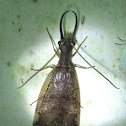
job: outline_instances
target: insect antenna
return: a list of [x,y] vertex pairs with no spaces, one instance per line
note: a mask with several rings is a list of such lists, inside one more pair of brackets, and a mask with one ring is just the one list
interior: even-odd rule
[[19,89],[23,87],[25,85],[37,74],[45,68],[54,57],[55,57],[56,53],[55,53],[47,63],[34,74],[25,82],[24,82],[22,86],[21,86],[16,89]]
[[[48,28],[46,26],[46,29],[50,38],[54,51],[59,58],[60,56],[60,55],[57,47],[50,33],[49,32]],[[55,48],[56,48],[56,49],[55,50]]]
[[86,38],[82,41],[80,45],[78,47],[76,52],[75,50],[75,53],[69,58],[72,59],[73,58],[83,43],[84,43],[87,38],[87,35]]
[[42,98],[43,97],[39,98],[30,104],[30,107],[32,105],[36,102]]
[[89,65],[102,76],[108,81],[109,81],[111,85],[113,85],[115,88],[120,89],[117,87],[106,77],[99,71],[88,62],[78,51],[74,46],[72,43],[71,43],[73,47],[75,50],[85,62]]

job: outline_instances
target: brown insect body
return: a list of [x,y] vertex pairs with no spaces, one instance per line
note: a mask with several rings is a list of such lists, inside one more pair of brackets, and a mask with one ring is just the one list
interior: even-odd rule
[[[35,117],[33,126],[66,126],[64,125],[71,126],[79,126],[80,107],[80,97],[79,88],[74,68],[66,67],[58,66],[53,70],[52,70],[45,81],[41,90],[41,92],[39,98],[41,98],[41,100],[38,100],[36,108]],[[53,78],[52,76],[53,74]]]
[[61,51],[61,53],[58,65],[55,67],[53,69],[49,74],[46,79],[43,85],[38,99],[35,113],[34,117],[33,126],[79,126],[80,118],[80,94],[78,82],[74,64],[71,61],[71,56],[74,43],[73,40],[76,31],[77,23],[77,17],[76,13],[72,11],[75,14],[76,18],[76,22],[75,26],[74,31],[71,37],[63,37],[62,28],[62,20],[63,16],[69,11],[67,11],[61,16],[60,26],[61,40],[57,43],[59,44],[59,48]]

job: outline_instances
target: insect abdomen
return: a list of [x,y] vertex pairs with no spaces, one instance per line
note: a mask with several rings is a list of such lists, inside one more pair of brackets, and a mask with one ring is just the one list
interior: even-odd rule
[[[38,116],[38,119],[35,121],[33,126],[79,126],[80,105],[79,88],[74,69],[68,69],[60,67],[56,67],[49,82],[48,88],[47,89],[43,97],[42,101],[40,100],[38,101],[37,106],[38,106],[39,103],[39,107],[37,107],[36,108],[36,112]],[[49,76],[51,74],[50,72]],[[43,90],[42,88],[41,92]],[[45,81],[48,79],[48,76],[47,79]]]

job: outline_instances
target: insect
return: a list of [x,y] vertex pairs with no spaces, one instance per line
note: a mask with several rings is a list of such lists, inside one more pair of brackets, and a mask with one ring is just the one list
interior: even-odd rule
[[[69,36],[67,35],[63,35],[62,28],[62,21],[65,14],[69,12],[69,11],[65,11],[61,17],[60,24],[60,30],[61,40],[58,42],[59,48],[55,49],[54,43],[48,30],[47,28],[47,31],[51,40],[55,53],[51,59],[40,69],[34,71],[37,71],[34,75],[29,78],[20,88],[22,87],[32,78],[39,72],[47,68],[53,68],[51,72],[48,75],[41,89],[37,103],[33,122],[33,126],[79,126],[80,122],[80,107],[81,109],[80,100],[80,93],[79,86],[75,69],[75,67],[84,68],[84,69],[91,68],[95,69],[95,70],[111,83],[114,87],[118,89],[117,87],[113,85],[113,83],[109,80],[93,66],[84,59],[78,51],[81,46],[86,39],[87,37],[84,40],[78,47],[76,50],[75,45],[74,39],[77,28],[77,14],[73,11],[71,11],[75,16],[75,25],[73,33]],[[89,67],[84,67],[79,65],[73,64],[71,60],[76,53],[77,53],[91,66]],[[56,54],[59,58],[59,62],[56,66],[52,65],[47,66],[49,62],[53,59]],[[75,49],[75,51],[72,55],[72,49]],[[59,52],[60,49],[60,54]]]
[[[120,71],[122,72],[126,72],[126,47],[125,47],[122,55],[120,59],[119,66]],[[124,43],[118,44],[120,43],[114,43],[117,45],[125,45],[126,44],[126,40],[122,40],[122,39],[118,37],[118,39],[122,41]]]
[[[60,27],[61,39],[58,43],[59,44],[59,48],[61,51],[61,55],[59,56],[58,52],[55,53],[60,57],[59,62],[57,66],[55,67],[54,68],[47,77],[40,92],[39,99],[42,99],[37,102],[37,104],[34,119],[33,126],[66,126],[64,125],[71,126],[79,126],[80,114],[80,96],[79,87],[74,66],[71,61],[70,59],[71,55],[71,52],[74,44],[73,39],[76,31],[77,21],[77,17],[75,13],[76,12],[71,11],[75,14],[76,18],[76,23],[74,31],[70,39],[68,36],[68,38],[64,37],[62,31],[62,21],[63,17],[68,11],[62,15],[60,23]],[[44,95],[43,93],[44,91]]]

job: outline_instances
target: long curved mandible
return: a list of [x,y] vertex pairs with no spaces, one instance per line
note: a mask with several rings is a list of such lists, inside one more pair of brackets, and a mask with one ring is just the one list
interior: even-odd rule
[[[70,11],[65,11],[67,12],[64,12],[61,17],[60,24],[60,29],[61,41],[64,37],[63,38],[62,26],[62,22],[64,15],[68,12]],[[77,14],[73,11],[70,12],[72,12],[74,13],[76,18],[74,31],[73,32],[71,39],[73,41],[74,36],[77,29]]]

